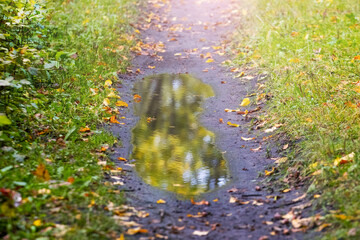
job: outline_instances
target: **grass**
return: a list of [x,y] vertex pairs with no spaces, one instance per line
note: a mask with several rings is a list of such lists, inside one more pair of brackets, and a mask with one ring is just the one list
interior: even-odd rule
[[111,85],[118,81],[117,72],[125,73],[130,64],[130,49],[134,44],[135,37],[130,26],[132,19],[136,19],[136,2],[132,0],[104,0],[92,1],[88,0],[66,1],[5,0],[0,3],[1,26],[0,77],[1,102],[0,107],[0,236],[12,239],[44,239],[53,238],[80,239],[104,239],[120,237],[121,227],[112,217],[116,214],[111,210],[122,204],[122,197],[113,185],[104,181],[103,177],[105,172],[120,173],[122,169],[117,169],[106,154],[117,141],[112,135],[100,127],[105,122],[116,123],[114,116],[119,113],[115,104],[118,99],[116,91]]
[[[271,122],[285,124],[280,130],[289,136],[292,141],[300,142],[296,147],[296,154],[291,155],[288,167],[300,169],[303,176],[310,176],[312,183],[307,191],[311,194],[321,194],[320,202],[326,214],[326,221],[332,225],[323,236],[324,239],[358,239],[360,235],[359,213],[360,209],[360,107],[360,0],[305,0],[301,1],[289,0],[257,0],[251,11],[242,18],[250,20],[246,29],[236,36],[238,44],[234,47],[236,54],[235,64],[256,68],[268,74],[269,78],[265,91],[270,96],[268,118]],[[288,168],[282,168],[289,173]]]

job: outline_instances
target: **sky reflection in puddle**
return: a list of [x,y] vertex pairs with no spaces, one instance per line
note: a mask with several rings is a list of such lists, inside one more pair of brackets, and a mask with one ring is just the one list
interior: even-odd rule
[[185,197],[191,197],[214,189],[225,184],[229,180],[229,175],[226,162],[222,154],[215,145],[215,134],[202,126],[198,120],[199,115],[203,110],[201,106],[203,101],[207,98],[215,96],[211,86],[187,74],[180,74],[174,75],[162,74],[148,77],[135,84],[134,92],[141,96],[142,101],[134,104],[134,113],[140,117],[139,121],[132,131],[132,141],[133,147],[132,158],[136,160],[136,170],[146,183],[159,188],[177,193]]

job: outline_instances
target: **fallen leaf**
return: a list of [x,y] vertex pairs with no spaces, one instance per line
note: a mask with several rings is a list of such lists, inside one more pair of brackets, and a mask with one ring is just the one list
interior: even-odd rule
[[193,233],[193,235],[200,236],[205,236],[211,231],[203,231],[195,230]]
[[243,107],[249,105],[250,103],[250,99],[248,98],[244,98],[241,104],[239,105]]
[[79,132],[90,132],[91,131],[90,128],[86,127],[81,127],[79,130]]
[[112,81],[110,80],[106,80],[104,85],[107,87],[111,87],[112,83]]
[[34,221],[33,224],[34,226],[38,227],[42,225],[42,221],[39,219],[38,219]]
[[126,161],[128,160],[122,157],[118,157],[118,160],[121,161]]
[[116,98],[120,99],[121,97],[117,95],[112,91],[113,92],[111,92],[106,96],[109,98]]
[[297,202],[305,198],[306,197],[306,193],[305,193],[299,197],[292,200],[292,202]]
[[72,183],[70,184],[74,183],[75,179],[74,177],[68,177],[67,182]]
[[122,101],[117,101],[115,104],[116,106],[121,107],[128,107],[128,104],[126,102]]
[[207,60],[206,63],[209,63],[214,62],[214,59],[211,58]]
[[225,112],[237,112],[238,110],[229,109],[225,109]]
[[209,205],[211,204],[207,201],[203,200],[199,202],[195,202],[191,197],[191,203],[194,205]]
[[313,196],[316,200],[316,198],[320,198],[322,196],[320,194],[316,194]]
[[289,144],[286,144],[283,146],[283,150],[286,150],[289,146]]
[[335,159],[334,162],[334,166],[337,166],[351,162],[352,162],[355,156],[355,153],[353,152],[349,154],[340,158]]
[[234,127],[240,127],[240,125],[239,124],[235,124],[230,122],[227,122],[227,125]]
[[246,141],[250,141],[255,139],[255,137],[249,138],[241,137],[242,140]]
[[149,65],[148,68],[151,69],[155,69],[157,67]]
[[316,231],[319,232],[320,232],[324,229],[332,225],[333,224],[328,223],[324,223],[322,224],[318,227]]
[[110,123],[115,123],[120,124],[120,123],[117,119],[116,121],[116,116],[114,115],[110,117]]
[[315,223],[316,219],[316,217],[307,217],[309,218],[293,219],[291,222],[293,227],[296,228],[305,227],[309,227]]
[[270,133],[276,130],[277,128],[275,125],[274,127],[264,130],[265,133]]
[[224,123],[223,119],[221,117],[219,120],[219,123]]
[[161,199],[160,198],[157,202],[157,204],[165,204],[167,202],[165,200]]
[[111,101],[107,98],[106,97],[103,101],[103,105],[105,106],[109,106],[110,102]]
[[128,229],[126,233],[126,234],[130,235],[134,235],[138,233],[148,233],[148,230],[140,228],[141,227],[137,227],[137,228]]
[[181,56],[183,54],[181,53],[175,53],[174,56]]
[[265,175],[268,176],[272,175],[274,172],[276,168],[274,167],[273,166],[271,171],[269,171],[265,170]]
[[212,46],[213,49],[216,50],[222,49],[222,46]]
[[212,200],[214,201],[212,202],[218,202],[219,199],[217,198]]
[[49,181],[50,179],[50,177],[49,173],[44,164],[40,163],[42,164],[39,164],[37,168],[33,173],[33,175],[34,175],[40,179],[41,179],[45,181]]
[[252,152],[257,152],[261,150],[262,149],[261,144],[258,148],[250,149]]
[[133,97],[134,101],[138,103],[139,102],[141,102],[141,96],[137,94],[136,93]]
[[281,192],[286,193],[291,191],[291,189],[285,189]]

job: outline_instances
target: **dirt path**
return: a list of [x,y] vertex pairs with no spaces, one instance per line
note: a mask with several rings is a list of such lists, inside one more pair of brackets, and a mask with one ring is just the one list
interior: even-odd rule
[[[181,0],[183,1],[150,1],[150,8],[142,21],[146,23],[139,26],[144,44],[133,61],[134,74],[120,76],[123,82],[119,89],[125,101],[129,103],[129,108],[120,113],[127,118],[123,120],[126,125],[117,125],[111,129],[122,141],[123,147],[116,150],[114,157],[129,157],[132,151],[131,140],[131,130],[138,120],[132,111],[133,99],[133,87],[135,82],[149,75],[164,73],[172,74],[189,73],[213,87],[216,96],[208,99],[203,106],[205,110],[201,117],[201,122],[206,128],[215,133],[217,146],[225,155],[232,180],[224,186],[199,197],[196,201],[205,200],[209,201],[211,205],[194,205],[188,200],[179,200],[175,194],[152,187],[142,182],[131,165],[118,161],[119,166],[127,171],[122,188],[127,191],[126,196],[130,205],[149,213],[148,218],[134,217],[132,218],[150,232],[146,234],[137,234],[132,237],[144,239],[218,239],[303,239],[303,234],[290,232],[291,224],[285,224],[281,216],[287,213],[293,205],[292,200],[303,194],[294,190],[286,194],[263,188],[257,189],[258,181],[258,172],[263,172],[265,167],[274,162],[266,157],[266,148],[256,152],[249,150],[258,148],[261,143],[261,135],[254,141],[243,141],[240,137],[256,137],[258,132],[249,133],[246,119],[241,115],[225,112],[224,108],[237,109],[241,101],[256,85],[258,81],[257,77],[249,80],[245,83],[233,78],[234,74],[220,65],[226,59],[221,48],[217,48],[235,28],[232,16],[238,14],[231,0],[205,1]],[[240,128],[229,127],[227,121],[240,124]],[[275,202],[269,195],[277,195],[282,198]],[[166,204],[156,204],[157,199],[164,199]],[[234,203],[228,202],[231,198],[238,201]],[[225,123],[218,123],[221,117]],[[134,73],[140,68],[141,74]],[[210,51],[211,57],[205,56]],[[214,59],[213,63],[207,59]]]

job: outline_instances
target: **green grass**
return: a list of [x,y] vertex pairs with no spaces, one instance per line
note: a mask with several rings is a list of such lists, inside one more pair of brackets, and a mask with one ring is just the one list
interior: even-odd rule
[[[291,0],[257,0],[252,10],[244,18],[250,20],[245,29],[235,37],[238,43],[234,47],[236,54],[235,64],[255,68],[268,74],[265,92],[273,97],[268,103],[268,122],[285,124],[280,131],[287,134],[291,141],[298,141],[295,151],[288,164],[283,166],[283,170],[287,171],[286,167],[294,167],[300,169],[303,176],[311,176],[310,194],[321,193],[320,201],[326,213],[326,222],[332,223],[323,239],[357,239],[360,235],[359,213],[360,209],[360,82],[360,0],[305,0],[301,1]],[[352,153],[356,153],[351,162],[335,166],[335,160]],[[356,229],[356,235],[347,232],[351,229]]]
[[[113,84],[118,81],[117,72],[125,73],[130,64],[130,49],[134,44],[135,37],[131,33],[130,22],[136,19],[136,0],[109,0],[45,1],[5,0],[0,3],[1,26],[0,31],[1,44],[0,57],[1,80],[0,113],[0,236],[12,239],[26,239],[62,237],[68,239],[103,239],[119,237],[122,228],[113,219],[113,213],[104,209],[111,202],[118,207],[122,202],[122,197],[113,185],[104,184],[103,175],[111,170],[118,171],[106,154],[117,140],[99,126],[118,113],[114,98],[108,94],[117,94],[115,89],[108,85],[110,80]],[[100,161],[107,161],[106,166],[98,165]],[[110,102],[104,106],[104,98]]]

